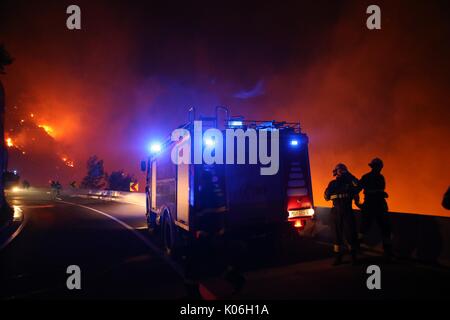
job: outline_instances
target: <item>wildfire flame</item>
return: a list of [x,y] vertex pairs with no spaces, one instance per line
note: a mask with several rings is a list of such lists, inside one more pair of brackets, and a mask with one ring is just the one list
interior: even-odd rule
[[14,145],[14,144],[11,138],[7,138],[5,141],[7,146],[9,147],[13,147]]
[[55,133],[54,129],[51,126],[47,125],[41,124],[39,125],[38,126],[38,127],[44,129],[47,134],[52,137],[55,137]]
[[73,169],[74,165],[74,162],[72,161],[67,161],[66,164],[68,167],[72,167]]
[[74,161],[69,159],[68,158],[67,156],[63,156],[61,159],[64,163],[65,165],[69,167],[74,168]]
[[[31,121],[38,127],[44,130],[46,134],[55,139],[56,133],[54,127],[48,124],[44,123],[39,124],[39,115],[30,112],[29,116],[32,120],[27,120],[23,119],[19,120],[21,126],[27,121]],[[18,144],[14,141],[14,137],[8,136],[5,139],[5,143],[8,148],[15,148],[19,150],[22,155],[26,155],[27,153],[22,145]],[[75,166],[74,160],[70,159],[70,157],[64,154],[59,155],[61,160],[67,167],[74,168]],[[29,139],[33,142],[37,141],[34,136]],[[24,135],[20,139],[24,140]],[[16,140],[19,141],[21,140]]]

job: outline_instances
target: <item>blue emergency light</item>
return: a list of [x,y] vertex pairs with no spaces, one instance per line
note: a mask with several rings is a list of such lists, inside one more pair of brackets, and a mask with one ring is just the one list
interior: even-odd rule
[[208,147],[213,147],[215,145],[215,141],[213,139],[209,138],[205,138],[204,140],[204,144]]
[[299,144],[299,140],[295,139],[294,139],[290,141],[290,145],[294,147],[298,146]]
[[150,144],[149,149],[152,154],[158,153],[160,152],[162,148],[160,143],[155,142]]

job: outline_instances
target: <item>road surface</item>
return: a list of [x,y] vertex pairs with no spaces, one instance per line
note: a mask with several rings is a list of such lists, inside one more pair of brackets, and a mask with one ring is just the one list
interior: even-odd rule
[[[183,299],[190,296],[186,289],[182,262],[171,260],[163,254],[155,237],[148,234],[145,228],[144,208],[139,205],[83,198],[65,197],[54,199],[45,191],[29,191],[9,194],[10,203],[22,210],[24,220],[18,233],[0,252],[0,299],[46,299],[50,298],[67,299]],[[288,254],[272,251],[269,244],[257,238],[254,243],[245,248],[241,265],[246,282],[241,292],[233,293],[232,286],[218,273],[199,278],[200,290],[204,298],[251,299],[334,299],[450,298],[450,273],[448,269],[422,265],[409,261],[395,261],[390,264],[384,264],[379,256],[366,254],[362,256],[360,265],[354,267],[348,263],[333,268],[329,244],[317,243],[309,239],[299,240],[294,250]],[[381,269],[381,290],[369,290],[366,285],[368,275],[365,271],[369,265],[379,265]],[[81,267],[81,290],[67,290],[67,268],[70,264]],[[209,255],[200,263],[207,267]]]

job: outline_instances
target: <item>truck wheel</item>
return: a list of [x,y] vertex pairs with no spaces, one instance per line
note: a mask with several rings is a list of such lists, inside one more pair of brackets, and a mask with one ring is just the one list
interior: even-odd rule
[[162,228],[162,238],[163,246],[165,253],[169,256],[173,255],[175,244],[175,239],[174,235],[175,231],[173,225],[170,215],[166,212],[164,215],[163,223]]

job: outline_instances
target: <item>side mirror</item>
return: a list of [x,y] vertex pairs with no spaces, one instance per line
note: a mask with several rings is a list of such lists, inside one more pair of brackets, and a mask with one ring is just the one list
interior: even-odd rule
[[147,164],[145,160],[142,160],[140,165],[141,169],[142,172],[146,172],[147,166]]

